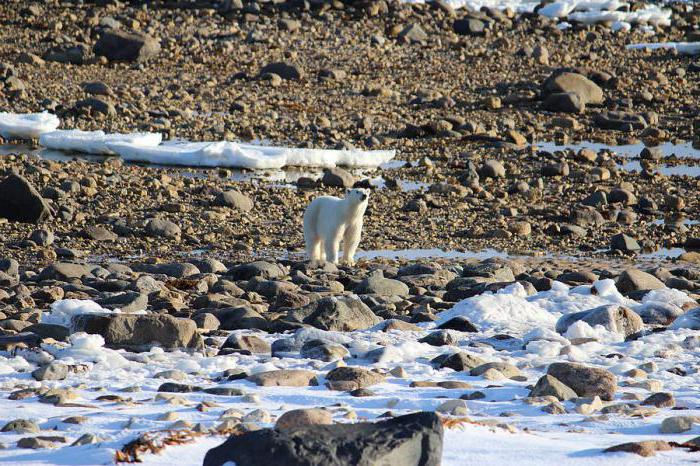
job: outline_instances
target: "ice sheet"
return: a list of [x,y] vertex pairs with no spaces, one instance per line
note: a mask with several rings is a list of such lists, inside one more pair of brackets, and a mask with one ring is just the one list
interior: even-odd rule
[[647,43],[631,44],[626,47],[628,50],[643,49],[649,48],[650,49],[675,49],[680,53],[686,55],[696,55],[700,54],[700,42],[665,42],[661,43]]
[[167,165],[207,167],[223,167],[257,169],[274,169],[291,166],[332,168],[336,166],[359,167],[376,167],[392,159],[395,155],[395,151],[369,151],[308,149],[265,146],[222,141],[224,142],[199,142],[191,143],[171,142],[155,147],[146,148],[133,144],[122,142],[107,143],[108,147],[127,161]]
[[127,134],[117,133],[106,133],[102,131],[59,130],[42,134],[39,139],[40,144],[46,148],[51,149],[72,152],[81,152],[91,154],[114,155],[113,151],[107,147],[107,143],[123,142],[143,147],[151,147],[158,146],[162,140],[162,135],[159,133],[139,133],[141,132]]
[[36,139],[42,134],[56,130],[60,124],[60,120],[57,116],[47,112],[22,114],[0,112],[0,136],[7,138],[28,139]]
[[538,10],[539,15],[551,18],[557,18],[589,24],[606,22],[613,23],[613,30],[628,30],[627,25],[635,24],[670,25],[671,9],[663,9],[653,5],[642,8],[636,11],[624,11],[630,4],[616,0],[560,0],[547,4]]

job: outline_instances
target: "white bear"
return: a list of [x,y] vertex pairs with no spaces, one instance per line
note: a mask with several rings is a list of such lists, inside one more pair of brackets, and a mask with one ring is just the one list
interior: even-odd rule
[[325,260],[334,263],[338,263],[338,253],[341,241],[343,242],[343,261],[349,265],[355,265],[354,256],[360,241],[363,224],[363,216],[368,205],[369,189],[352,189],[347,191],[344,199],[331,196],[322,196],[315,199],[310,203],[305,212],[303,218],[306,253],[311,261]]

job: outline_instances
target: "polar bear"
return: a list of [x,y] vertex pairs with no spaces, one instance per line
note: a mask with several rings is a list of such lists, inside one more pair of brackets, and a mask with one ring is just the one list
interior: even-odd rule
[[322,196],[313,200],[306,209],[303,219],[306,248],[306,253],[311,261],[324,260],[334,263],[338,263],[338,253],[341,241],[343,242],[343,261],[349,265],[355,265],[354,256],[360,240],[363,223],[363,216],[368,205],[369,189],[352,189],[347,191],[344,199],[331,196]]

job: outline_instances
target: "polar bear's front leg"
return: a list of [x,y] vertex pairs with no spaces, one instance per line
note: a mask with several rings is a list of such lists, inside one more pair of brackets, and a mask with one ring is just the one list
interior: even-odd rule
[[340,245],[340,235],[336,233],[336,237],[328,238],[324,241],[325,259],[327,261],[336,264],[338,263],[338,253]]
[[343,247],[344,251],[343,256],[344,262],[351,266],[355,265],[354,257],[357,249],[360,242],[361,236],[362,224],[350,226],[346,229],[343,240]]

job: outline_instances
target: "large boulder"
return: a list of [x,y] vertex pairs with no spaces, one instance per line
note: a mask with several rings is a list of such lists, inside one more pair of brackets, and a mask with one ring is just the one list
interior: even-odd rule
[[66,262],[57,262],[48,266],[41,271],[38,276],[38,280],[50,280],[67,281],[71,279],[78,278],[88,277],[92,276],[89,265]]
[[232,208],[244,212],[248,212],[252,210],[254,205],[252,200],[249,197],[237,190],[229,190],[218,194],[214,200],[214,205]]
[[599,396],[602,400],[611,401],[617,388],[617,380],[614,374],[607,370],[598,368],[590,367],[576,363],[552,363],[548,368],[547,373],[565,385],[574,390],[579,397],[590,397]]
[[622,293],[626,293],[634,291],[645,290],[651,290],[660,289],[665,287],[664,283],[654,276],[650,274],[637,269],[630,268],[622,272],[618,278],[616,284],[617,289]]
[[24,177],[13,173],[6,177],[0,184],[0,218],[5,218],[11,221],[30,223],[37,223],[41,222],[50,216],[51,212],[48,203]]
[[382,271],[378,271],[361,281],[355,290],[356,293],[361,294],[374,294],[382,296],[409,296],[409,287],[401,281],[387,278],[384,277]]
[[295,429],[264,429],[232,436],[221,445],[208,451],[203,462],[203,466],[221,466],[225,464],[235,464],[239,466],[302,466],[350,465],[357,466],[392,465],[437,466],[441,463],[443,428],[439,417],[434,412],[419,412],[375,423],[366,422],[351,424],[316,425]]
[[643,322],[640,316],[632,310],[624,306],[614,304],[612,305],[605,305],[592,309],[563,315],[556,323],[556,330],[560,333],[565,333],[570,326],[574,323],[581,320],[587,323],[592,327],[599,325],[603,325],[608,331],[619,333],[626,337],[642,330],[643,326]]
[[146,351],[153,347],[160,347],[168,349],[197,348],[201,347],[201,338],[198,334],[195,322],[189,319],[176,318],[172,316],[163,314],[131,315],[119,315],[109,316],[90,314],[83,314],[73,318],[72,324],[74,331],[82,331],[92,334],[99,334],[104,338],[106,346],[114,348],[122,348],[133,351]]
[[595,83],[586,77],[577,73],[556,71],[546,79],[542,86],[543,99],[552,94],[565,93],[573,93],[578,95],[583,104],[602,104],[604,100],[603,90]]
[[287,320],[306,324],[323,330],[334,331],[346,331],[363,330],[378,324],[381,320],[361,301],[354,297],[343,296],[339,297],[328,297],[320,299],[301,309],[292,310],[288,313]]
[[96,56],[104,56],[110,61],[143,62],[155,57],[160,53],[161,49],[160,42],[154,38],[145,34],[135,33],[129,33],[124,31],[112,30],[107,30],[102,33],[93,50]]

